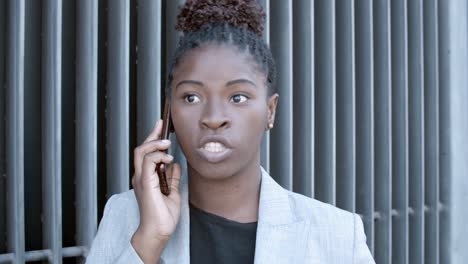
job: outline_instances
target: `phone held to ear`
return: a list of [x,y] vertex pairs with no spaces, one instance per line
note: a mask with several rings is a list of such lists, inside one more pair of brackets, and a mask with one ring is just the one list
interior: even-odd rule
[[[159,137],[160,140],[169,139],[170,134],[173,130],[171,118],[170,113],[170,101],[166,96],[163,114],[163,123],[162,132],[160,138]],[[160,187],[162,193],[167,196],[170,194],[170,187],[169,187],[171,183],[170,181],[171,179],[168,180],[166,176],[166,170],[167,166],[165,163],[161,162],[157,164],[156,168],[159,179]],[[167,149],[162,152],[167,153]]]

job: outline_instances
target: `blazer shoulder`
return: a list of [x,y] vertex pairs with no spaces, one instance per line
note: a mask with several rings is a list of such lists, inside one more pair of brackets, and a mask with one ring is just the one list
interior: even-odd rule
[[[111,196],[106,203],[103,216],[100,222],[97,233],[94,239],[87,259],[87,263],[122,263],[121,259],[131,258],[136,261],[131,261],[131,263],[141,263],[133,248],[130,243],[131,238],[139,223],[139,210],[133,190]],[[129,263],[127,260],[122,262]]]
[[119,203],[123,205],[131,205],[135,203],[136,205],[136,199],[135,194],[133,189],[130,189],[130,190],[122,192],[122,193],[112,195],[108,201],[108,202],[112,199],[113,201],[111,202],[115,203]]
[[[319,247],[324,255],[330,257],[327,262],[336,263],[345,263],[353,258],[356,245],[356,226],[363,223],[358,222],[358,215],[336,207],[332,205],[305,196],[297,193],[289,192],[289,197],[290,207],[298,222],[302,222],[309,226],[308,236],[313,242],[314,246]],[[364,244],[363,249],[365,245],[365,234],[361,231],[360,236],[364,236]],[[358,263],[371,263],[369,262],[355,262]]]
[[139,210],[135,195],[133,190],[129,190],[121,193],[112,195],[106,203],[100,225],[106,224],[114,227],[118,226],[133,227],[139,223]]
[[288,191],[288,194],[290,206],[293,213],[296,217],[297,221],[307,221],[316,226],[331,226],[337,230],[344,229],[348,232],[352,232],[354,228],[355,214],[332,205],[294,192]]

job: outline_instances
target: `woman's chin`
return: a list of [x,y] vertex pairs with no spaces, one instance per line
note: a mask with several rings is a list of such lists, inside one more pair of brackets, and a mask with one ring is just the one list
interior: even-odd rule
[[[229,166],[228,162],[209,163],[210,162],[195,162],[196,166],[191,166],[189,163],[188,166],[190,175],[196,174],[196,176],[206,180],[225,180],[229,178],[234,175],[236,170]],[[190,174],[190,169],[194,171]]]

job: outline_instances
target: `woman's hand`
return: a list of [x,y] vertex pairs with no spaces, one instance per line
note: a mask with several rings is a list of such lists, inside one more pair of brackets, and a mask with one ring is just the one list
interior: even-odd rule
[[140,212],[140,223],[138,228],[134,234],[131,242],[134,248],[145,263],[156,263],[170,237],[175,230],[180,217],[181,197],[178,188],[180,180],[181,170],[179,164],[172,164],[167,167],[166,172],[168,179],[172,179],[169,187],[171,188],[170,195],[166,196],[161,193],[159,182],[159,178],[156,171],[156,166],[160,161],[168,164],[172,162],[173,157],[161,151],[168,150],[171,143],[169,140],[157,140],[160,136],[162,128],[162,122],[160,119],[156,124],[153,130],[143,143],[134,150],[134,174],[132,180],[133,185]]

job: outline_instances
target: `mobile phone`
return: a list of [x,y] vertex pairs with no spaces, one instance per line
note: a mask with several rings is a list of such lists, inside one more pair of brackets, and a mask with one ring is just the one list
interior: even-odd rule
[[[170,112],[170,99],[166,97],[164,106],[163,115],[162,120],[163,118],[163,125],[161,135],[159,139],[161,140],[165,139],[169,139],[170,134],[173,130]],[[156,168],[159,179],[160,187],[162,193],[167,196],[170,194],[170,189],[171,179],[167,179],[166,174],[166,169],[167,167],[165,163],[161,162],[157,164]],[[166,153],[167,153],[167,150],[162,151]]]

